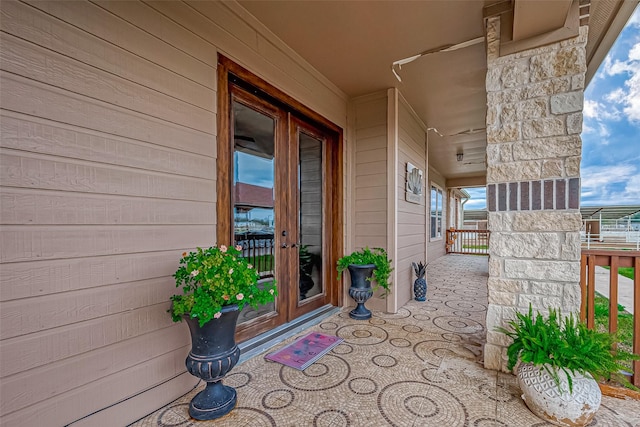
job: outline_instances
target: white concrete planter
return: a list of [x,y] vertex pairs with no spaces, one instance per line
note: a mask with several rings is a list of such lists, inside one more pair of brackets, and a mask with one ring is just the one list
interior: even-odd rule
[[521,364],[518,370],[518,382],[522,391],[522,398],[530,410],[539,417],[557,426],[585,426],[590,422],[600,406],[602,394],[596,381],[588,374],[584,376],[576,372],[572,375],[573,383],[573,392],[569,394],[569,385],[564,371],[558,371],[561,388],[559,389],[554,380],[543,367],[538,367],[530,364]]

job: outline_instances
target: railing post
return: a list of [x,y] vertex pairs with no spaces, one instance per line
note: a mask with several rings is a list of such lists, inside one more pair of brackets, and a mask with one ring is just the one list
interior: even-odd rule
[[[640,257],[636,255],[634,262],[634,323],[633,346],[633,352],[636,354],[640,354]],[[640,387],[640,360],[633,361],[633,375],[632,382],[636,387]]]

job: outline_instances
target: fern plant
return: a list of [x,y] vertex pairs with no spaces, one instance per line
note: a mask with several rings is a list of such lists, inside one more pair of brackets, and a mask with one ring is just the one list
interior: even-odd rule
[[625,369],[621,362],[640,358],[636,355],[617,349],[612,349],[617,340],[615,335],[590,329],[583,323],[576,320],[573,314],[562,318],[558,310],[550,308],[548,318],[538,313],[534,316],[532,308],[530,304],[528,314],[516,313],[516,319],[509,322],[510,330],[502,327],[496,329],[514,340],[507,350],[508,360],[508,369],[512,370],[518,360],[543,367],[552,377],[560,389],[559,370],[566,374],[570,394],[573,390],[572,373],[577,372],[583,375],[588,372],[595,379],[614,379],[629,387],[634,388],[621,372]]
[[337,261],[338,280],[340,280],[343,272],[347,269],[349,265],[360,265],[375,264],[376,267],[373,272],[373,277],[366,280],[370,281],[375,280],[376,285],[373,289],[383,288],[386,296],[390,291],[389,277],[393,269],[391,263],[386,252],[383,248],[374,248],[372,250],[365,246],[365,248],[342,257]]

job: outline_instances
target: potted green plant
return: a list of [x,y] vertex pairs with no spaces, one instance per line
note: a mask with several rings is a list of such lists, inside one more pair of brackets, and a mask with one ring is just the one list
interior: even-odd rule
[[589,423],[600,406],[601,392],[595,379],[616,379],[628,385],[628,381],[621,372],[626,368],[620,362],[639,358],[632,354],[615,348],[616,336],[590,329],[583,323],[576,320],[572,314],[562,318],[558,310],[549,308],[549,316],[543,316],[539,313],[534,315],[531,305],[527,314],[516,313],[516,318],[508,323],[511,328],[496,328],[514,340],[507,349],[508,361],[507,368],[511,370],[520,361],[517,374],[519,385],[523,392],[522,398],[533,413],[551,423],[560,426],[581,426]]
[[[392,270],[391,263],[385,250],[381,248],[370,249],[367,247],[342,257],[337,261],[338,279],[340,281],[342,273],[346,270],[349,271],[351,279],[351,286],[349,290],[349,294],[357,304],[355,309],[350,312],[350,317],[361,320],[369,319],[371,316],[371,311],[366,308],[364,304],[373,294],[374,291],[381,288],[385,297],[390,291],[389,277]],[[375,287],[370,286],[372,281],[375,281]]]
[[195,396],[190,403],[189,413],[194,419],[207,420],[218,418],[230,412],[235,406],[237,399],[237,394],[234,388],[222,384],[222,380],[238,361],[240,353],[234,338],[238,314],[247,303],[256,309],[260,305],[273,301],[277,294],[275,282],[258,284],[259,275],[256,270],[242,255],[242,246],[230,247],[221,245],[182,254],[179,267],[174,275],[177,287],[182,287],[182,294],[172,295],[170,312],[174,321],[186,320],[191,334],[192,347],[186,360],[187,369],[191,374],[200,378],[207,382],[206,388]]

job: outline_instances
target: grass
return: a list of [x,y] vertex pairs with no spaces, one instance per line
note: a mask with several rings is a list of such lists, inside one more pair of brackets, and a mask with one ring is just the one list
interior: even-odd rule
[[[628,278],[632,280],[634,279],[634,268],[632,267],[619,267],[618,270],[618,274]],[[607,266],[603,268],[610,270],[610,267]]]
[[463,248],[468,249],[488,249],[488,245],[463,245]]

